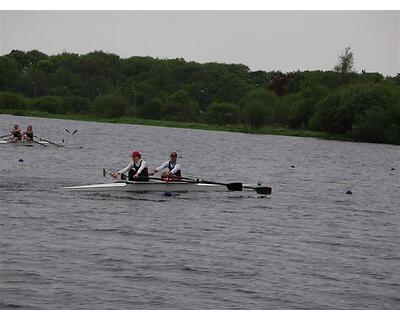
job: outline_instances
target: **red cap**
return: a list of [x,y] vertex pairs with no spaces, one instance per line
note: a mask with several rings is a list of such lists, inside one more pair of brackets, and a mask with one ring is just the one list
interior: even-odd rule
[[136,151],[135,150],[132,154],[132,157],[139,157],[140,159],[141,155],[140,152]]

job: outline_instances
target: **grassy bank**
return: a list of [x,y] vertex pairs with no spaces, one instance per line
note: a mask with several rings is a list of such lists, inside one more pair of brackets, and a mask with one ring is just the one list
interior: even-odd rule
[[93,115],[51,114],[46,112],[22,110],[4,110],[0,109],[0,114],[7,114],[17,116],[25,116],[55,119],[62,119],[84,121],[129,124],[168,127],[194,129],[220,131],[237,132],[253,134],[259,134],[278,135],[289,136],[308,137],[333,140],[349,141],[350,139],[344,136],[334,136],[321,132],[305,130],[294,130],[282,127],[278,127],[268,126],[257,129],[253,129],[241,126],[220,126],[211,124],[157,120],[135,118],[131,117],[107,118],[98,117]]

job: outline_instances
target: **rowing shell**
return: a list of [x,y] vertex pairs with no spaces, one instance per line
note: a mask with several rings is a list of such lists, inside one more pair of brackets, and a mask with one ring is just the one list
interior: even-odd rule
[[[50,142],[42,140],[34,140],[34,142],[30,141],[22,140],[13,141],[9,140],[0,140],[0,146],[3,145],[23,146],[33,146],[42,145],[47,146],[51,145]],[[60,142],[60,146],[62,146],[64,145],[63,141],[61,144]]]
[[40,144],[43,145],[48,145],[49,143],[45,141],[36,141],[35,139],[35,142],[23,140],[12,141],[8,140],[0,140],[0,145],[6,145],[23,146],[32,146]]
[[[226,186],[214,184],[199,183],[177,182],[155,181],[144,182],[142,181],[132,181],[128,183],[120,181],[112,183],[87,185],[66,187],[62,187],[62,189],[67,190],[77,191],[100,192],[118,192],[122,191],[127,192],[153,192],[158,191],[167,192],[165,191],[174,192],[212,191],[228,191]],[[246,189],[247,191],[252,189]]]

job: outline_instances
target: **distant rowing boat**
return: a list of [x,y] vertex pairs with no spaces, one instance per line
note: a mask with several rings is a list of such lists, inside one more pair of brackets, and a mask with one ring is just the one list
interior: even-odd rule
[[[41,145],[46,147],[52,144],[51,142],[42,140],[36,140],[32,141],[22,140],[13,141],[9,140],[0,140],[0,146],[10,145],[11,146],[28,146],[28,147]],[[64,144],[63,142],[55,145],[61,146],[65,145]]]
[[[117,181],[119,182],[100,184],[86,185],[66,187],[61,188],[65,190],[77,191],[98,192],[154,192],[158,191],[165,192],[189,192],[198,191],[202,192],[217,191],[229,191],[225,185],[208,183],[194,182],[164,181],[150,181],[146,182],[142,181],[129,181],[129,183],[122,181]],[[266,190],[270,192],[265,192],[262,194],[271,194],[271,190],[269,187],[265,187],[243,184],[243,191],[256,190]]]

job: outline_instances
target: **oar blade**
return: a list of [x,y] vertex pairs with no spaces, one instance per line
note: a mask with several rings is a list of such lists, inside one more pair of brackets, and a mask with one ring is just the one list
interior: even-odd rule
[[226,184],[227,189],[230,191],[242,191],[243,187],[243,184],[241,183],[228,183],[230,184]]
[[255,187],[254,189],[258,194],[271,195],[272,191],[272,188],[270,187]]

